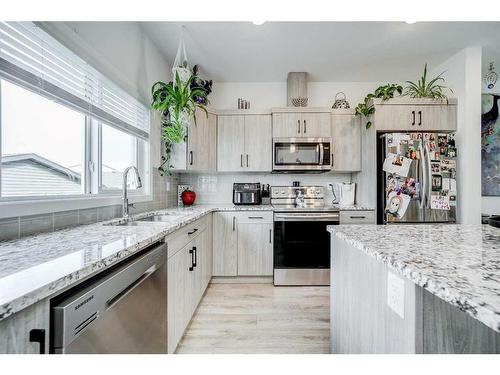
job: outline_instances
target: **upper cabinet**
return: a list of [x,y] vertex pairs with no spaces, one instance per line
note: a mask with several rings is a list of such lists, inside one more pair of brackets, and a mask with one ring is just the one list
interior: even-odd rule
[[377,131],[455,131],[457,126],[457,99],[440,100],[426,99],[396,98],[383,101],[380,99],[374,99],[375,112],[374,117],[374,124]]
[[216,167],[216,128],[217,116],[209,110],[208,116],[203,110],[196,109],[196,124],[193,120],[188,129],[187,134],[187,142],[174,145],[171,157],[171,163],[174,167],[173,170],[185,170],[211,172],[215,171]]
[[352,172],[361,170],[361,129],[360,118],[354,114],[354,110],[350,109],[333,109],[331,116],[332,157],[332,171],[341,172]]
[[298,108],[291,108],[281,109],[273,109],[273,131],[272,136],[276,138],[281,137],[312,137],[316,138],[323,137],[331,137],[330,120],[330,109]]
[[250,172],[264,172],[272,170],[272,139],[271,114],[225,114],[217,116],[217,170],[225,172],[239,172],[243,171]]

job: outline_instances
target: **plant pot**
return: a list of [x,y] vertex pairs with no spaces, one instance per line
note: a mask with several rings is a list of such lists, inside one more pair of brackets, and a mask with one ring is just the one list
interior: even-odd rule
[[181,198],[184,206],[190,206],[194,204],[196,198],[196,194],[194,191],[188,190],[182,191]]

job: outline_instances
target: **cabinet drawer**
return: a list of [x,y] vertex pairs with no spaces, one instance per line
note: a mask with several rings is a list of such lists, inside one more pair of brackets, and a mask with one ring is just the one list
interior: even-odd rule
[[168,257],[172,256],[180,250],[193,239],[197,237],[203,230],[207,228],[208,215],[198,220],[181,228],[166,237],[166,241],[168,248]]
[[234,212],[234,215],[236,218],[237,223],[254,223],[258,224],[267,223],[273,223],[273,211],[246,211],[244,212]]
[[376,224],[375,215],[375,211],[340,211],[340,224]]

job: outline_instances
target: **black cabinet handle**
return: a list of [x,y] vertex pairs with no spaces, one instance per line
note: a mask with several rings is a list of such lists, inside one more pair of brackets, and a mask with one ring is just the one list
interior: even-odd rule
[[248,216],[249,219],[263,219],[263,216]]
[[195,228],[192,230],[194,231],[188,232],[188,235],[191,235],[197,232],[198,230],[199,229]]
[[367,217],[365,216],[350,216],[351,219],[364,219]]
[[235,216],[233,216],[232,225],[232,230],[235,231]]
[[191,266],[189,267],[189,271],[193,271],[194,269],[195,264],[194,263],[194,252],[192,248],[191,250],[190,248],[189,253],[191,256]]
[[270,229],[269,232],[269,243],[272,243],[272,229]]
[[306,121],[305,119],[304,121],[304,132],[303,130],[304,134],[307,132]]
[[39,354],[45,354],[45,329],[31,329],[29,333],[29,342],[32,342],[39,343]]
[[250,155],[246,154],[246,167],[249,167],[249,156]]
[[190,165],[193,165],[193,151],[190,151]]
[[197,248],[195,247],[193,247],[194,258],[193,267],[196,267],[197,265]]
[[411,123],[412,126],[415,125],[415,111],[412,111],[412,125]]
[[418,111],[419,118],[419,122],[418,125],[421,126],[422,124],[422,112],[420,111]]
[[333,168],[334,164],[334,156],[332,152],[331,157],[331,165]]
[[298,120],[298,132],[300,135],[300,120]]
[[240,166],[243,167],[243,154],[240,154]]

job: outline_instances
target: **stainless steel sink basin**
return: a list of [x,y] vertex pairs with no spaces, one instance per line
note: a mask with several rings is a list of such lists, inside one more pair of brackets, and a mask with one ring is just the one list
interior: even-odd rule
[[116,226],[139,226],[146,225],[148,224],[144,222],[132,221],[128,221],[130,222],[114,223],[109,224],[107,225]]
[[156,215],[150,216],[143,218],[137,220],[137,221],[148,222],[163,222],[170,221],[182,215],[164,214],[160,214],[162,215]]

